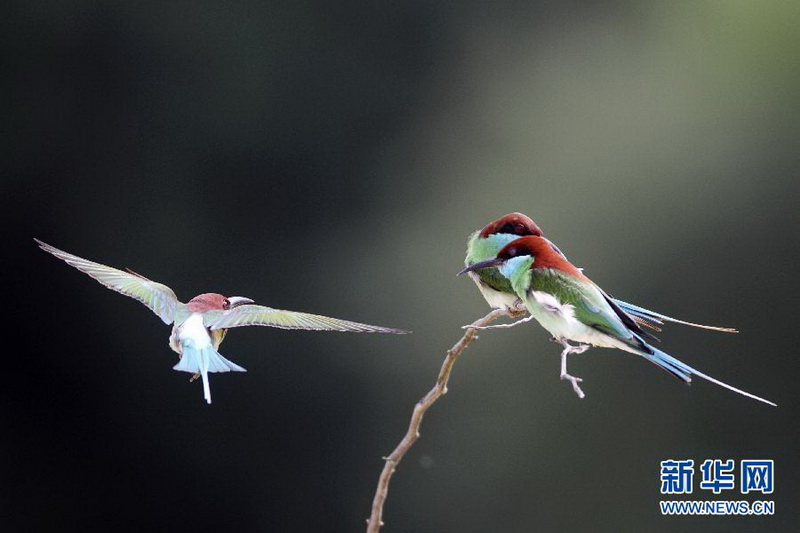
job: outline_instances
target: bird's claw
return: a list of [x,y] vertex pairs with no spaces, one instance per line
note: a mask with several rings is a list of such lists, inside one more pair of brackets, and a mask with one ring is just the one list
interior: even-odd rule
[[523,316],[527,313],[527,309],[522,300],[518,298],[512,306],[506,308],[506,311],[511,318],[517,318]]

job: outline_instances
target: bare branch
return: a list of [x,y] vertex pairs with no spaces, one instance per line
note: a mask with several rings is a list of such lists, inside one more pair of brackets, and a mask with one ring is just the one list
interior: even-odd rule
[[519,302],[511,309],[496,309],[480,319],[465,327],[466,331],[459,341],[448,351],[440,371],[435,385],[414,407],[407,433],[389,456],[384,458],[385,463],[379,479],[372,506],[371,515],[367,522],[367,533],[378,533],[383,524],[382,520],[383,508],[388,492],[390,480],[402,458],[420,436],[419,430],[424,414],[442,395],[447,393],[447,385],[453,366],[460,355],[477,336],[477,329],[482,328],[502,316],[508,316],[514,318],[525,314],[526,310],[523,303]]

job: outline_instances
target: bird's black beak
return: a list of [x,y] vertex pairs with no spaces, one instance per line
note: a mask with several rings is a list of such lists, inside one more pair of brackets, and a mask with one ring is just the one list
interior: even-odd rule
[[237,296],[233,296],[228,298],[229,304],[229,310],[242,305],[255,303],[253,300],[245,297]]
[[496,267],[502,264],[505,260],[498,258],[493,258],[491,259],[474,263],[460,271],[457,275],[461,275],[469,272],[486,268]]

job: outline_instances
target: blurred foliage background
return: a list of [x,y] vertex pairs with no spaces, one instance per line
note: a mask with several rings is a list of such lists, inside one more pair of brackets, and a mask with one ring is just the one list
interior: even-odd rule
[[[404,434],[413,405],[432,386],[446,350],[487,307],[469,279],[457,277],[469,232],[515,209],[531,215],[572,260],[613,295],[680,318],[740,328],[737,336],[673,327],[661,335],[666,351],[720,379],[778,402],[776,410],[699,380],[686,388],[630,354],[599,349],[571,358],[571,372],[584,378],[584,401],[558,378],[558,348],[537,325],[484,333],[456,365],[448,394],[428,412],[419,441],[396,471],[385,510],[386,531],[797,531],[800,476],[796,347],[800,112],[800,3],[787,1],[525,2],[10,2],[0,24],[4,112],[2,174],[7,306],[0,489],[4,530],[69,531],[94,526],[121,531],[358,531],[364,528],[382,461]],[[113,293],[35,248],[33,236],[88,259],[136,271],[171,286],[183,300],[205,290],[248,296],[263,304],[415,330],[412,336],[392,337],[243,328],[230,333],[221,352],[249,370],[246,375],[213,375],[214,405],[204,405],[200,386],[170,368],[177,360],[167,346],[168,329],[138,303]],[[659,461],[670,458],[770,458],[776,461],[775,517],[671,518],[659,516]],[[695,491],[694,499],[715,499],[710,492]],[[720,499],[745,500],[736,490]]]

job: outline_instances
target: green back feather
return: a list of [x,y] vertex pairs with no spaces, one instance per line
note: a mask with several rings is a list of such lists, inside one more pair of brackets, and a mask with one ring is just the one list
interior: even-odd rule
[[641,348],[642,342],[635,337],[608,303],[606,298],[596,285],[587,279],[578,279],[573,276],[551,268],[531,269],[529,290],[546,292],[553,295],[563,304],[568,304],[574,307],[575,316],[579,321],[588,326],[596,329],[635,348]]

